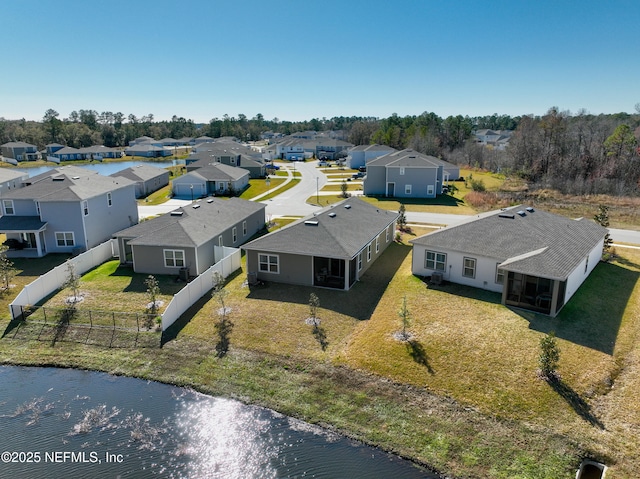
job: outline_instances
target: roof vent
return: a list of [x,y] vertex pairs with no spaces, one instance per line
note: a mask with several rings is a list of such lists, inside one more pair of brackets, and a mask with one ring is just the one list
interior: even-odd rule
[[350,209],[351,207],[351,205],[349,204],[347,204],[345,205],[344,206],[345,209]]
[[64,181],[65,177],[62,175],[58,176],[54,176],[52,177],[52,181]]
[[527,212],[531,213],[535,211],[534,208],[530,207],[527,207],[526,210]]
[[327,215],[332,218],[336,216],[336,213],[334,212],[332,212]]
[[200,208],[201,205],[196,203],[197,204],[193,204],[192,207],[194,209]]
[[515,219],[515,215],[511,214],[502,213],[504,214],[502,214],[497,215],[501,218]]
[[304,223],[304,224],[314,226],[316,226],[320,223],[316,220],[306,220]]
[[213,203],[214,200],[212,198],[208,198],[210,199],[207,199],[207,203]]
[[183,211],[171,211],[170,214],[170,216],[181,216],[183,215]]
[[75,180],[77,180],[81,178],[78,176],[73,176],[72,179]]
[[523,210],[521,210],[517,212],[518,215],[522,217],[525,217],[526,215],[525,211]]

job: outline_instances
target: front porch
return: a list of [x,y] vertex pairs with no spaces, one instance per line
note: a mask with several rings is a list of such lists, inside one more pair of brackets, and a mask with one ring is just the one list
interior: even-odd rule
[[0,218],[0,232],[6,235],[7,241],[4,242],[10,248],[7,252],[7,257],[18,258],[36,258],[44,256],[47,252],[44,234],[48,223],[41,221],[39,217],[6,215]]

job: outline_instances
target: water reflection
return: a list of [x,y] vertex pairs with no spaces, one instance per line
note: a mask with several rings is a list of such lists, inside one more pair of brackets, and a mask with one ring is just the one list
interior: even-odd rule
[[[170,166],[185,165],[185,160],[173,160],[157,161],[125,161],[103,162],[87,163],[79,164],[76,166],[96,171],[102,175],[107,176],[122,170],[144,164],[161,168],[165,168]],[[65,166],[65,162],[61,162],[59,165],[55,164],[35,167],[20,167],[14,168],[11,170],[22,171],[29,174],[29,178],[51,170],[56,167]]]
[[274,478],[290,477],[371,478],[387,477],[402,478],[435,477],[407,462],[373,448],[366,447],[325,430],[262,408],[247,406],[232,400],[214,398],[181,388],[128,378],[118,378],[105,374],[82,371],[39,368],[0,367],[0,380],[3,385],[0,400],[0,451],[39,453],[40,461],[0,463],[0,477],[25,478],[65,477],[70,478],[99,477],[145,478],[149,477],[188,478]]

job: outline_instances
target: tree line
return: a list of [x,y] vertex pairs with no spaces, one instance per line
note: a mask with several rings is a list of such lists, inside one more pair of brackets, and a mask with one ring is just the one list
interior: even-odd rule
[[[59,113],[52,109],[46,111],[41,121],[11,120],[0,119],[0,143],[11,141],[26,141],[42,148],[49,143],[59,143],[77,148],[99,144],[111,147],[125,147],[132,140],[141,136],[149,136],[157,139],[205,136],[215,137],[232,136],[244,141],[257,141],[266,130],[287,135],[302,131],[343,131],[345,139],[356,145],[379,143],[399,149],[409,148],[461,165],[468,165],[519,176],[534,186],[554,188],[568,194],[595,194],[638,195],[640,176],[640,164],[636,129],[640,126],[640,103],[633,114],[626,113],[593,115],[581,110],[576,115],[553,106],[542,116],[525,115],[521,116],[493,115],[471,117],[459,115],[443,118],[432,112],[403,116],[395,114],[385,118],[355,116],[314,119],[296,122],[277,119],[267,120],[260,112],[251,118],[244,115],[216,117],[203,124],[174,115],[170,121],[155,121],[152,113],[141,117],[130,114],[84,110],[73,111],[68,118],[61,119]],[[503,151],[478,145],[473,135],[474,130],[485,129],[513,131],[509,146]]]

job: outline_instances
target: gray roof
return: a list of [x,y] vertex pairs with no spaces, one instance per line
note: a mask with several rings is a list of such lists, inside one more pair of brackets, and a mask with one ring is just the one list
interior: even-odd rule
[[141,151],[146,152],[151,151],[155,152],[158,151],[172,151],[163,146],[156,146],[150,143],[146,142],[144,143],[139,143],[125,148],[125,152],[130,152]]
[[47,223],[40,220],[40,218],[36,216],[2,216],[0,219],[0,232],[4,232],[17,231],[21,232],[32,231],[40,231]]
[[349,149],[349,151],[384,151],[393,152],[398,151],[394,148],[386,145],[373,144],[368,145],[359,145]]
[[170,174],[168,170],[155,166],[143,164],[128,168],[109,175],[111,177],[123,177],[133,181],[144,181],[161,176]]
[[281,229],[264,236],[244,245],[242,249],[295,254],[350,259],[356,256],[360,250],[397,219],[398,213],[378,208],[358,198],[350,198],[323,209],[319,212],[299,220]]
[[8,142],[4,144],[0,145],[1,147],[14,148],[27,147],[31,147],[36,148],[36,145],[30,144],[22,141],[19,141],[15,142]]
[[180,183],[187,179],[191,175],[210,181],[235,181],[249,174],[247,170],[237,167],[227,165],[220,163],[216,163],[210,165],[204,166],[188,173],[180,177]]
[[28,173],[22,171],[14,170],[10,168],[0,167],[0,183],[3,182],[21,178],[24,178],[28,177]]
[[103,176],[94,171],[74,166],[66,166],[51,170],[28,180],[30,184],[24,188],[16,189],[3,194],[3,198],[10,199],[31,199],[41,201],[75,201],[87,199],[134,184],[135,183],[123,177],[115,178]]
[[396,167],[405,166],[420,166],[430,168],[435,168],[441,165],[443,166],[445,170],[450,168],[457,169],[457,166],[432,156],[423,154],[411,149],[405,149],[400,151],[395,151],[371,160],[367,163],[367,167],[372,166],[392,166]]
[[76,154],[81,153],[81,151],[80,150],[73,147],[66,146],[62,148],[53,153],[53,155]]
[[135,238],[128,243],[134,245],[178,247],[197,247],[209,241],[256,212],[266,209],[265,204],[234,198],[226,200],[210,198],[193,203],[201,206],[195,208],[191,205],[184,206],[174,211],[141,223],[116,233],[113,237]]
[[[471,220],[436,231],[410,241],[415,245],[421,245],[429,248],[459,252],[473,256],[494,258],[502,263],[500,267],[509,271],[553,279],[564,280],[588,256],[591,251],[603,238],[607,231],[599,225],[587,219],[574,220],[536,209],[528,212],[524,207],[517,206],[508,209],[495,211]],[[523,211],[524,217],[517,213]]]

